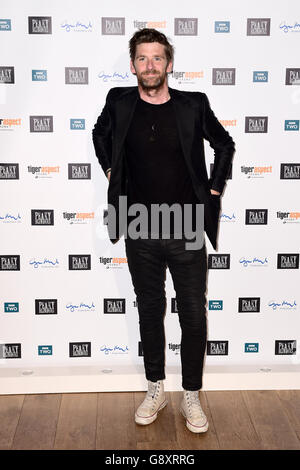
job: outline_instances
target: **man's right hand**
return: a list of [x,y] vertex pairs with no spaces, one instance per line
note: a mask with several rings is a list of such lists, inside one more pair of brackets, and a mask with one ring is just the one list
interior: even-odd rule
[[108,181],[110,181],[111,172],[110,170],[107,174]]

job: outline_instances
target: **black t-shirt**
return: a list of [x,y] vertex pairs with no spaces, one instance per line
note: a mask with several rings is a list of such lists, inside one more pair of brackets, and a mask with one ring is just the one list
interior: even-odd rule
[[[175,203],[180,204],[182,208],[184,204],[193,204],[193,220],[195,216],[195,205],[198,201],[196,197],[180,143],[177,126],[175,112],[173,108],[172,99],[162,104],[151,104],[139,98],[137,102],[132,121],[128,131],[125,143],[125,155],[128,183],[128,207],[134,203],[144,204],[150,212],[151,204],[161,204],[166,203],[170,206]],[[174,220],[171,215],[171,227],[170,234],[174,234]],[[149,229],[154,230],[149,217]],[[128,217],[128,223],[136,217],[137,216]],[[161,223],[158,230],[161,236],[162,230]],[[195,219],[194,224],[192,230],[195,230]]]

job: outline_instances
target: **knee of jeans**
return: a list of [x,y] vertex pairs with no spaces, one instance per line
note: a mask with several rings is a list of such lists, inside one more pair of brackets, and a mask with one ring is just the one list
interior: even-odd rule
[[192,318],[194,317],[196,318],[200,315],[206,313],[206,306],[207,302],[205,294],[201,295],[199,294],[194,296],[188,294],[184,296],[180,295],[180,296],[176,295],[177,308],[179,315],[182,314],[186,315]]
[[184,312],[181,314],[179,314],[179,321],[182,328],[188,329],[192,331],[203,331],[203,328],[207,327],[206,326],[206,312],[200,309],[197,312],[192,314],[188,312]]
[[166,298],[164,293],[158,296],[153,296],[149,297],[139,293],[136,297],[138,310],[139,314],[145,317],[156,318],[156,317],[160,318],[165,311],[166,307]]

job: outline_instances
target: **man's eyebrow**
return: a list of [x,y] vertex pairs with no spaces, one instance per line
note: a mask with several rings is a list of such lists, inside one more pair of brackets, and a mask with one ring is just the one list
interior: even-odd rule
[[[162,55],[158,53],[159,54],[155,54],[151,57],[157,57],[164,58],[164,55]],[[137,57],[135,58],[146,57],[146,55],[144,54],[140,54],[135,56]]]

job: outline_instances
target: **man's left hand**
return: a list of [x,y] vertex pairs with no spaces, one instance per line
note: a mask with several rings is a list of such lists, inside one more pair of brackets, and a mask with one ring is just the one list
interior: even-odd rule
[[212,194],[216,195],[220,195],[221,193],[212,189],[210,189],[211,193]]

